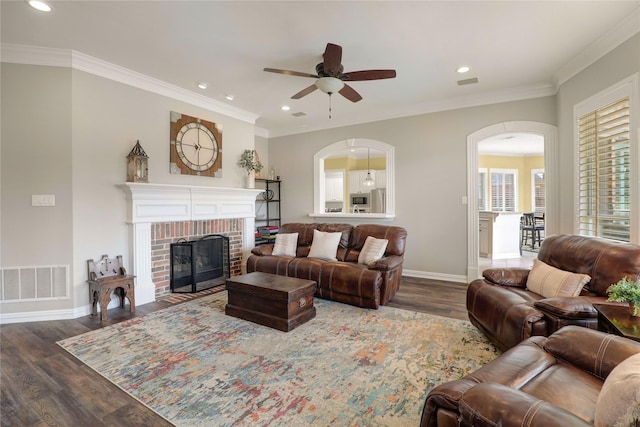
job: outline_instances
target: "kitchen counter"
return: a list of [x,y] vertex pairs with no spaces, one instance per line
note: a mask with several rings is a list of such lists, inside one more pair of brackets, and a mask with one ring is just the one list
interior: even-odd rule
[[479,250],[480,256],[484,258],[497,259],[515,258],[520,257],[520,249],[519,245],[520,237],[520,218],[522,214],[519,212],[505,212],[479,211]]

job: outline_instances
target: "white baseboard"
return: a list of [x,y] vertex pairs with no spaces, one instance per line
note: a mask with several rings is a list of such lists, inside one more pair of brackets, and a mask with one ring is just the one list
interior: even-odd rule
[[[8,313],[0,313],[0,324],[4,324],[30,322],[60,320],[66,320],[86,316],[91,314],[91,305],[89,304],[83,306],[74,308],[66,309],[39,311]],[[135,292],[135,304],[138,306],[156,301],[155,294],[155,286],[138,286],[136,283]],[[113,297],[107,308],[109,309],[118,307],[120,301],[118,297]],[[128,310],[128,300],[125,299],[125,306]],[[98,303],[97,308],[98,313],[100,313],[100,306]]]
[[83,307],[72,309],[66,309],[41,311],[10,313],[4,313],[0,314],[0,324],[20,323],[46,321],[74,319],[80,317],[85,316],[90,314],[90,306],[88,305]]
[[403,269],[403,276],[415,277],[436,280],[448,281],[452,282],[463,283],[468,283],[466,276],[460,275],[455,275],[439,273],[419,271],[417,270],[411,270]]

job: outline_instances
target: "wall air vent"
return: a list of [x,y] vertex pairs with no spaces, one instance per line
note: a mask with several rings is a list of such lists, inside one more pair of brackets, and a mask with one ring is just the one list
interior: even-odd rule
[[471,78],[457,81],[457,84],[460,85],[465,85],[478,83],[478,79],[477,77],[475,78]]
[[297,117],[301,117],[306,115],[306,113],[302,112],[295,112],[297,113],[292,113],[292,116]]

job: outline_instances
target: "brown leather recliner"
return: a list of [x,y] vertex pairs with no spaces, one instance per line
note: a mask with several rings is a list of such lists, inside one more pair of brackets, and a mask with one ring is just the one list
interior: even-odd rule
[[[255,271],[312,280],[317,282],[316,296],[365,308],[376,308],[387,303],[399,289],[402,272],[407,231],[403,228],[395,226],[374,224],[362,224],[355,227],[349,224],[323,223],[288,223],[281,226],[278,233],[298,233],[296,257],[272,256],[273,244],[260,245],[252,249],[252,254],[247,261],[247,273]],[[308,257],[313,240],[314,230],[326,232],[341,232],[342,236],[336,254],[337,262]],[[358,257],[368,236],[388,240],[384,256],[370,265],[358,264]]]
[[579,296],[546,298],[525,288],[530,270],[518,268],[488,269],[483,272],[484,279],[473,280],[467,288],[466,301],[469,320],[488,337],[499,350],[505,350],[532,336],[548,336],[565,325],[577,325],[597,329],[597,313],[592,303],[607,303],[607,288],[625,276],[634,279],[640,279],[640,246],[597,238],[572,235],[552,235],[544,239],[538,255],[539,260],[561,270],[589,275],[591,279],[584,287]]
[[632,340],[577,326],[566,326],[549,337],[531,337],[465,377],[437,386],[428,393],[422,414],[421,427],[496,426],[566,427],[593,426],[598,398],[604,382],[614,368],[629,357],[640,352],[640,343]]

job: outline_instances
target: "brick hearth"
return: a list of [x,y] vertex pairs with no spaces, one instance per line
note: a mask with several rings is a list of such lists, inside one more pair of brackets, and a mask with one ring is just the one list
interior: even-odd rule
[[151,225],[151,260],[152,264],[151,271],[152,279],[155,286],[155,294],[157,298],[170,293],[170,245],[180,240],[196,240],[209,234],[220,234],[229,238],[230,258],[230,276],[241,275],[242,259],[242,234],[244,223],[242,218],[229,219],[156,223]]

